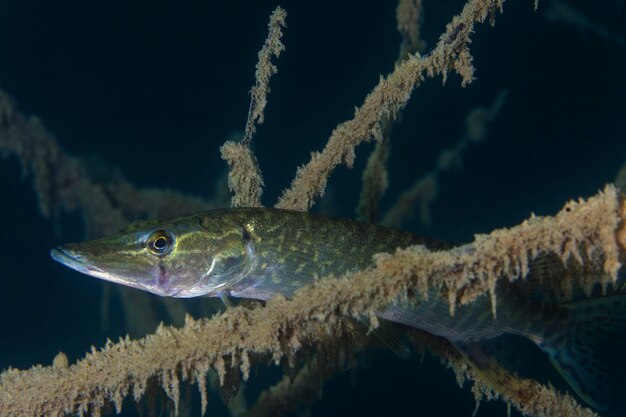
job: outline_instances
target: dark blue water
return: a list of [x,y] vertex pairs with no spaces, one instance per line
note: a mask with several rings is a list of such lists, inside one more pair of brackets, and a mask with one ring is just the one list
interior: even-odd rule
[[[209,198],[216,177],[226,169],[217,148],[244,125],[257,53],[265,38],[267,18],[278,2],[124,1],[65,1],[5,0],[0,3],[0,88],[15,98],[24,114],[37,114],[70,155],[95,155],[107,165],[118,167],[127,179],[138,186],[166,187]],[[405,229],[452,242],[471,241],[473,234],[517,224],[531,214],[554,214],[567,199],[592,195],[615,177],[626,156],[626,24],[620,18],[621,0],[592,5],[579,1],[570,4],[616,38],[610,39],[584,27],[547,19],[548,1],[534,13],[531,1],[510,1],[494,26],[478,25],[472,44],[477,80],[463,89],[458,76],[452,74],[444,86],[440,77],[426,81],[415,93],[394,131],[390,161],[391,184],[383,203],[383,212],[412,181],[433,168],[439,152],[457,143],[464,133],[464,117],[476,106],[488,106],[504,88],[509,94],[484,143],[467,149],[461,170],[442,175],[439,194],[433,205],[432,227],[425,227],[416,220],[406,223]],[[395,28],[395,2],[320,1],[281,3],[288,13],[284,55],[278,60],[279,74],[272,80],[265,124],[258,129],[253,145],[266,181],[264,204],[271,205],[291,180],[298,165],[308,161],[310,152],[322,148],[335,125],[349,118],[382,74],[392,71],[400,40]],[[125,334],[121,305],[113,303],[108,332],[101,331],[101,283],[56,265],[48,256],[49,249],[59,243],[83,238],[81,219],[76,213],[64,214],[57,234],[52,220],[41,217],[29,178],[22,178],[17,160],[10,158],[0,161],[0,327],[0,367],[25,368],[37,363],[48,364],[60,349],[74,361],[109,335]],[[452,373],[430,357],[405,362],[386,352],[372,355],[367,369],[340,373],[325,387],[323,400],[311,410],[314,415],[471,415],[474,405],[470,391],[458,389]],[[354,170],[338,167],[329,184],[333,213],[354,218],[362,169],[372,144],[360,146]],[[430,49],[447,24],[464,2],[426,2],[423,36]],[[505,407],[502,403],[483,404],[477,416],[503,415]],[[217,399],[208,406],[212,415],[225,412]],[[263,373],[252,383],[266,388],[270,376]]]

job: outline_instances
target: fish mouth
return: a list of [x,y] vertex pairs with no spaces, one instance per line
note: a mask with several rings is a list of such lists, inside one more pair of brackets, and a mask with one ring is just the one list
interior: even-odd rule
[[50,253],[51,257],[56,261],[72,269],[90,275],[99,275],[103,273],[103,271],[92,265],[89,259],[85,256],[64,246],[60,246],[51,250]]
[[152,285],[130,277],[105,266],[104,269],[94,266],[94,260],[80,252],[72,249],[67,246],[60,246],[50,251],[51,257],[56,261],[76,271],[96,278],[154,293],[162,296],[167,295],[174,296],[179,290],[166,288],[168,289],[159,288],[158,283]]

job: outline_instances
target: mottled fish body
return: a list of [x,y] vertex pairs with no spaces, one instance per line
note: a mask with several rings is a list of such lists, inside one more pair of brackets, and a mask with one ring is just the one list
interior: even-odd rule
[[[209,211],[164,221],[135,222],[122,232],[101,239],[59,247],[51,252],[54,259],[83,273],[164,296],[181,297],[211,296],[248,298],[266,300],[277,294],[289,297],[298,289],[311,283],[318,277],[342,274],[371,266],[373,254],[420,244],[434,250],[450,247],[401,231],[345,219],[335,219],[307,213],[273,209],[242,208]],[[471,303],[457,308],[453,318],[450,314],[447,298],[434,290],[427,298],[411,304],[394,303],[378,314],[382,318],[414,327],[446,338],[460,349],[508,332],[528,338],[549,354],[551,360],[580,396],[596,408],[604,408],[606,401],[593,385],[598,385],[588,365],[588,357],[566,343],[579,337],[578,331],[598,331],[596,324],[588,319],[608,309],[620,312],[612,315],[621,319],[624,308],[615,308],[621,301],[609,299],[585,306],[587,314],[581,314],[575,306],[563,306],[523,296],[512,285],[503,284],[498,289],[497,319],[493,314],[489,298],[484,295]]]

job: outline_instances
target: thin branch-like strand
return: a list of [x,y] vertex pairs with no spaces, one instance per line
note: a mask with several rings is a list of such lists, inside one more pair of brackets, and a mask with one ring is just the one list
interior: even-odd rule
[[448,72],[455,71],[461,76],[463,86],[473,80],[474,69],[468,47],[475,23],[482,22],[490,15],[492,19],[497,10],[501,9],[503,0],[470,0],[464,7],[460,15],[455,16],[440,39],[436,48],[424,57],[416,54],[401,64],[386,78],[381,78],[379,83],[366,98],[362,106],[356,110],[353,119],[342,123],[336,127],[322,151],[313,153],[310,161],[306,165],[299,167],[289,189],[285,190],[275,206],[279,208],[306,211],[313,205],[316,197],[323,195],[328,178],[337,165],[344,162],[349,168],[353,165],[355,147],[365,140],[382,140],[381,122],[386,115],[394,115],[406,105],[414,88],[418,86],[425,75],[432,77],[441,74],[445,82]]
[[386,135],[385,139],[377,143],[368,160],[362,175],[362,186],[358,205],[356,211],[358,220],[370,223],[377,223],[379,216],[379,207],[381,198],[388,188],[389,183],[387,166],[387,162],[389,155],[389,146],[390,135]]
[[399,60],[402,60],[410,54],[420,52],[426,47],[426,43],[421,38],[421,29],[423,17],[423,7],[422,0],[399,0],[396,10],[397,30],[402,36],[402,41],[400,47]]
[[220,147],[221,157],[229,164],[228,185],[232,193],[231,202],[231,207],[262,207],[261,198],[264,185],[262,175],[257,160],[252,151],[249,145],[228,141]]
[[[457,383],[461,386],[467,381],[473,381],[472,391],[478,407],[483,400],[490,400],[501,399],[518,410],[523,416],[599,417],[596,413],[587,408],[580,407],[572,396],[562,394],[550,386],[545,386],[533,380],[521,378],[502,367],[494,360],[490,358],[484,358],[488,362],[481,364],[481,369],[469,366],[465,359],[451,343],[444,339],[425,332],[415,331],[410,336],[419,346],[427,348],[436,355],[441,357],[456,374]],[[490,375],[486,375],[485,371],[488,366]]]
[[37,117],[27,116],[19,112],[13,100],[0,90],[0,155],[5,157],[14,156],[20,161],[24,175],[31,175],[34,183],[33,187],[38,198],[41,213],[47,217],[53,216],[62,210],[80,211],[86,221],[86,237],[96,237],[116,232],[136,218],[158,218],[169,217],[220,206],[221,202],[213,200],[205,200],[170,190],[153,188],[137,188],[118,174],[115,178],[96,181],[89,176],[88,166],[79,159],[68,155],[62,150],[56,139]]
[[[626,48],[626,40],[622,33],[616,33],[609,30],[605,27],[598,23],[593,21],[582,12],[576,9],[564,1],[555,0],[548,2],[548,8],[544,15],[549,19],[556,22],[568,24],[576,26],[576,29],[582,29],[601,38],[605,41],[611,42],[622,48]],[[624,15],[622,11],[621,21],[623,22]]]
[[436,166],[413,183],[407,190],[403,191],[397,199],[386,212],[381,223],[389,227],[401,228],[405,220],[413,217],[416,210],[420,209],[420,217],[422,225],[431,226],[431,207],[439,191],[439,179],[442,173],[449,171],[454,168],[460,169],[462,162],[463,154],[470,144],[482,142],[487,135],[489,125],[494,121],[506,98],[508,91],[502,90],[489,109],[479,107],[472,110],[466,118],[466,131],[460,140],[451,148],[442,151],[438,157]]
[[274,11],[270,17],[268,25],[269,33],[261,50],[258,55],[258,61],[256,67],[255,77],[256,81],[250,93],[251,99],[246,126],[245,135],[241,143],[248,146],[256,129],[256,125],[261,125],[264,121],[264,112],[267,102],[267,97],[270,91],[269,86],[269,81],[272,75],[277,74],[277,68],[271,61],[272,57],[279,57],[285,48],[281,41],[282,35],[282,28],[285,28],[286,11],[279,6]]
[[[389,186],[387,165],[392,129],[399,115],[389,115],[381,120],[382,140],[378,141],[368,159],[365,170],[362,175],[362,186],[356,211],[358,220],[370,223],[378,222],[380,200]],[[395,64],[399,65],[410,57],[414,53],[419,52],[426,46],[420,37],[420,33],[423,9],[422,0],[399,0],[396,11],[397,29],[402,37],[398,58]]]
[[[513,228],[494,231],[489,235],[478,236],[474,242],[448,251],[431,252],[420,245],[377,256],[375,266],[337,278],[323,279],[298,291],[290,301],[278,295],[269,300],[265,307],[256,309],[232,308],[220,316],[197,321],[189,319],[182,329],[161,326],[155,334],[136,341],[122,340],[116,344],[108,343],[103,350],[93,352],[76,364],[64,369],[38,366],[26,371],[8,370],[0,375],[0,415],[7,417],[74,414],[85,415],[88,411],[99,417],[99,408],[112,401],[119,410],[125,397],[131,394],[137,401],[145,392],[150,379],[159,381],[170,398],[177,404],[181,379],[198,383],[206,407],[205,377],[210,368],[216,369],[223,383],[240,370],[245,380],[251,372],[251,355],[267,354],[277,363],[305,347],[329,337],[339,340],[346,335],[343,317],[369,317],[376,324],[375,313],[412,292],[427,293],[431,287],[447,289],[452,305],[469,302],[483,294],[491,294],[498,279],[511,280],[522,278],[528,273],[529,260],[541,253],[552,253],[560,257],[567,268],[585,268],[586,274],[577,274],[577,282],[568,274],[562,274],[555,289],[567,286],[591,287],[594,283],[605,285],[616,280],[620,256],[624,257],[626,246],[626,204],[611,185],[605,191],[585,201],[569,202],[555,217],[534,217]],[[517,388],[528,390],[544,390],[560,403],[574,407],[568,415],[593,416],[593,412],[577,405],[567,396],[533,382]],[[537,416],[550,416],[553,410],[539,403],[512,404]],[[517,397],[536,402],[548,397],[537,392],[527,393],[519,392]]]
[[228,176],[228,185],[233,194],[231,201],[231,207],[261,207],[262,188],[264,184],[258,162],[250,147],[251,140],[256,130],[256,126],[262,124],[264,120],[264,112],[267,102],[267,97],[270,91],[269,86],[269,80],[277,71],[276,67],[271,61],[272,57],[278,57],[285,48],[281,41],[282,35],[282,30],[285,26],[286,12],[281,7],[277,7],[270,17],[268,25],[269,33],[261,50],[258,55],[255,76],[255,84],[251,90],[251,98],[244,136],[240,144],[228,140],[220,149],[222,158],[227,162],[230,168]]

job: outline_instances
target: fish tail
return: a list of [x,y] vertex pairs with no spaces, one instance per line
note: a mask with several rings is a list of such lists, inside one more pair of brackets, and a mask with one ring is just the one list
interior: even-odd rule
[[570,310],[569,318],[557,331],[543,337],[538,344],[549,356],[550,360],[561,375],[577,394],[587,403],[598,410],[607,410],[610,406],[613,390],[608,380],[608,371],[602,354],[610,344],[612,339],[621,334],[626,327],[626,295],[615,295],[563,304],[563,308]]

